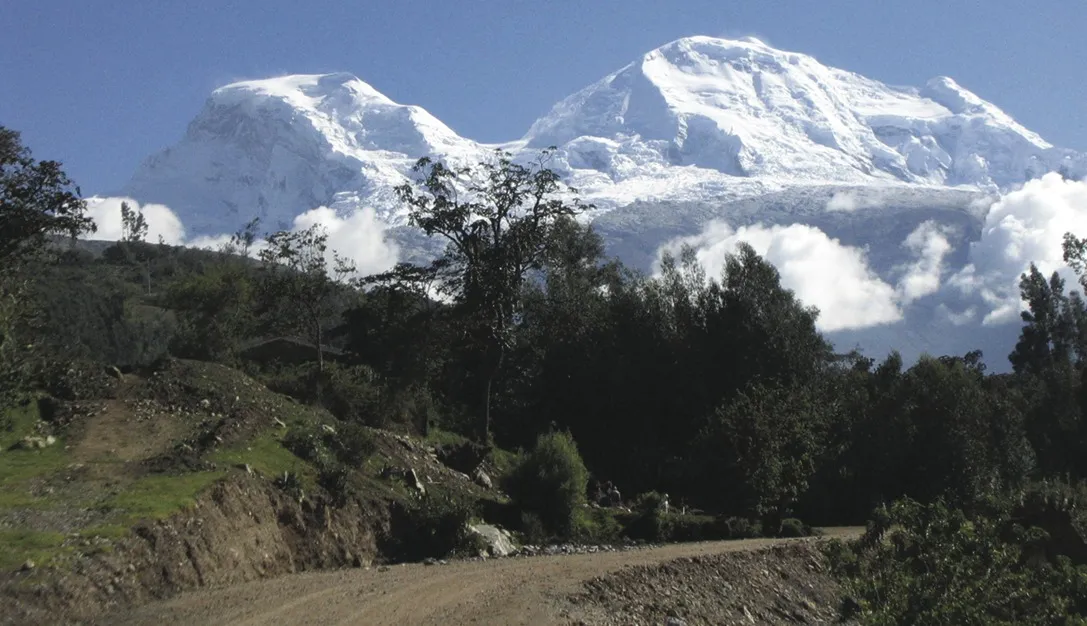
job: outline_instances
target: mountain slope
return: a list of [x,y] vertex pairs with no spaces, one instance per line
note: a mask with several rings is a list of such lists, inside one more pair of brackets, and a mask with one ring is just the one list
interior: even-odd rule
[[852,73],[822,65],[810,56],[777,50],[751,38],[736,41],[694,36],[667,44],[561,102],[534,124],[523,140],[528,147],[561,146],[572,173],[592,181],[591,171],[604,175],[616,184],[654,172],[687,166],[702,168],[707,181],[719,180],[720,176],[818,181],[879,183],[883,181],[1004,188],[1023,181],[1025,175],[1052,171],[1077,157],[1055,147],[948,78],[935,78],[921,89],[891,87]]

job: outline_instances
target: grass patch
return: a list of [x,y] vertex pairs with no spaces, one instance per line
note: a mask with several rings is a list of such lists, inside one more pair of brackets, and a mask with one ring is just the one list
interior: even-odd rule
[[0,569],[9,570],[19,567],[28,560],[32,560],[38,565],[46,563],[51,557],[56,556],[62,547],[65,537],[62,533],[43,532],[31,530],[0,530]]
[[278,476],[287,471],[295,471],[303,474],[302,466],[307,465],[283,446],[280,440],[271,433],[266,433],[243,445],[217,451],[210,458],[217,463],[225,463],[236,465],[248,464],[254,471],[266,476]]
[[432,427],[429,430],[425,441],[433,445],[451,445],[455,446],[469,443],[469,439],[461,434]]
[[34,425],[40,420],[36,401],[9,409],[5,415],[10,419],[8,427],[0,431],[0,509],[21,508],[39,506],[47,502],[47,498],[38,498],[30,495],[28,481],[35,478],[47,476],[64,468],[67,464],[68,458],[61,441],[45,449],[27,450],[14,447],[22,438],[34,434]]
[[125,520],[133,523],[141,519],[163,519],[176,512],[192,506],[197,495],[225,475],[224,471],[212,471],[177,475],[154,475],[141,478],[127,487],[124,492],[118,494],[105,503],[106,508],[123,512]]

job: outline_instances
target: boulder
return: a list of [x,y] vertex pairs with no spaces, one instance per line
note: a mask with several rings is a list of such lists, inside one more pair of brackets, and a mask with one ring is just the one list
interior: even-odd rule
[[473,473],[472,477],[474,482],[481,487],[489,490],[493,488],[493,482],[489,476],[481,468],[477,468]]
[[469,531],[481,537],[487,547],[487,552],[490,556],[499,557],[509,556],[517,552],[518,548],[511,534],[503,529],[487,524],[475,524],[468,526]]

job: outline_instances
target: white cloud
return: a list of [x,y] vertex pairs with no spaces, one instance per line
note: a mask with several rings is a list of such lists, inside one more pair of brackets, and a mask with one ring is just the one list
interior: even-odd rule
[[1051,173],[1028,182],[1021,188],[1005,195],[992,205],[985,218],[980,240],[970,245],[970,263],[950,278],[948,283],[965,295],[979,297],[986,307],[982,324],[993,325],[1017,321],[1021,306],[1018,285],[1019,276],[1034,262],[1045,275],[1058,270],[1070,275],[1063,262],[1061,243],[1065,232],[1072,232],[1080,236],[1087,235],[1087,182],[1063,180],[1059,174]]
[[855,194],[848,192],[836,192],[828,202],[826,206],[826,211],[852,212],[858,208],[858,201]]
[[[334,251],[353,261],[360,276],[392,269],[398,259],[399,249],[397,245],[386,238],[386,227],[371,208],[363,208],[346,217],[339,216],[334,210],[322,206],[303,213],[295,218],[292,229],[298,232],[319,223],[328,233],[327,251],[330,262]],[[187,240],[182,222],[169,207],[159,204],[140,205],[133,199],[121,197],[88,198],[88,214],[99,228],[91,237],[103,240],[119,240],[122,234],[121,203],[128,202],[131,207],[142,210],[148,225],[147,242],[157,243],[160,235],[167,244],[208,249],[218,249],[231,240],[231,234],[202,235]],[[250,253],[256,255],[265,245],[264,240],[256,240]]]
[[904,273],[897,285],[899,300],[902,304],[907,304],[925,296],[935,293],[940,289],[944,257],[953,249],[947,237],[947,232],[932,220],[920,224],[902,244],[915,255],[914,261],[900,268]]
[[824,331],[864,328],[898,321],[902,318],[895,289],[872,272],[862,250],[843,245],[820,230],[807,225],[771,226],[756,225],[735,230],[722,222],[713,222],[699,235],[677,239],[665,244],[661,251],[677,251],[685,244],[695,247],[697,257],[710,275],[719,275],[727,254],[735,252],[740,242],[746,242],[760,255],[773,264],[780,272],[782,285],[794,291],[800,300],[819,309],[818,327]]
[[827,203],[825,208],[829,212],[852,212],[858,210],[885,206],[888,202],[894,200],[896,194],[893,190],[877,189],[855,189],[844,191],[836,191]]
[[126,202],[134,209],[142,210],[148,227],[147,242],[158,243],[160,235],[167,244],[176,245],[184,241],[185,231],[181,221],[169,207],[161,204],[153,204],[141,205],[131,198],[119,197],[109,197],[105,198],[93,197],[87,200],[88,209],[87,214],[94,220],[98,231],[89,236],[96,239],[118,241],[122,236],[121,202]]
[[294,230],[303,230],[318,223],[328,231],[328,252],[330,260],[333,251],[355,262],[359,276],[381,272],[392,268],[398,260],[399,252],[398,246],[386,238],[385,225],[370,207],[363,208],[346,217],[341,217],[333,210],[327,207],[318,207],[296,217],[294,221]]

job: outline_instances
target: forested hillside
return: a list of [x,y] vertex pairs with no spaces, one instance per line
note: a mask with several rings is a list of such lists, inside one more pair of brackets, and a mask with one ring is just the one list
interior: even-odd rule
[[[959,623],[1017,623],[1025,615],[1063,615],[1069,624],[1087,614],[1084,532],[1079,510],[1087,464],[1087,305],[1071,287],[1033,270],[1021,280],[1026,312],[1010,375],[987,375],[978,353],[930,356],[908,365],[894,354],[878,362],[858,353],[836,354],[816,329],[817,313],[782,287],[776,269],[746,246],[730,257],[720,276],[707,276],[690,253],[666,259],[658,276],[643,276],[604,256],[598,235],[576,221],[582,205],[561,199],[562,184],[548,168],[517,165],[501,154],[468,172],[424,160],[416,167],[417,183],[398,190],[415,226],[449,244],[444,255],[426,266],[401,265],[385,275],[362,277],[330,250],[321,229],[263,234],[256,222],[217,252],[144,242],[142,215],[126,213],[126,241],[93,245],[50,236],[88,233],[77,191],[54,163],[34,161],[12,131],[2,130],[0,232],[0,372],[8,405],[41,388],[58,363],[96,362],[128,372],[152,372],[176,358],[228,365],[303,403],[324,407],[341,421],[425,436],[433,431],[460,434],[490,449],[535,449],[540,476],[553,469],[545,459],[581,454],[585,470],[566,468],[576,491],[565,502],[585,502],[598,483],[613,482],[628,501],[643,493],[642,504],[666,494],[672,507],[752,520],[776,534],[788,517],[819,525],[873,524],[862,545],[839,548],[840,572],[853,583],[848,610],[881,623],[915,623],[921,617],[954,615]],[[575,515],[549,522],[547,502],[521,519],[562,532]],[[1087,242],[1069,235],[1065,258],[1083,276]],[[998,582],[1017,598],[1013,605],[988,603],[986,584]],[[952,572],[924,565],[944,552],[957,561]],[[469,200],[455,191],[463,180],[475,181]],[[931,585],[941,582],[964,590],[935,593]]]

